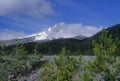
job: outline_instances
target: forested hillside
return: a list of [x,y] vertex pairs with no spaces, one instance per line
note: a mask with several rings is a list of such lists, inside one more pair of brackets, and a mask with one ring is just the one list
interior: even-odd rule
[[[93,36],[92,37],[81,40],[77,39],[70,38],[64,39],[58,39],[49,41],[39,42],[31,42],[22,44],[28,52],[29,53],[33,53],[35,47],[38,51],[39,53],[40,51],[40,53],[45,55],[46,54],[48,55],[59,54],[60,50],[64,47],[68,50],[68,53],[69,51],[71,55],[83,54],[84,55],[93,55],[93,53],[92,48],[93,48],[92,44],[92,40],[96,40],[97,41],[101,39],[97,38],[101,35],[101,32],[99,32]],[[117,38],[118,38],[119,41],[120,37],[120,31],[119,33],[120,29],[120,24],[113,26],[108,28],[107,31],[108,29],[108,34],[106,35],[110,36],[111,35],[113,39],[113,40]],[[11,46],[7,46],[6,50],[7,49],[6,53],[7,51],[9,55],[10,54],[9,52],[16,46],[14,45],[9,45]]]

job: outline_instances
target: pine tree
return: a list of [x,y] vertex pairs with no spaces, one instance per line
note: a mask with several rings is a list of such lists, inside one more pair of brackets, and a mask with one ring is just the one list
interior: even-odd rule
[[22,46],[24,45],[18,42],[20,41],[16,41],[15,48],[14,46],[13,52],[14,50],[13,55],[14,55],[18,57],[20,57],[20,59],[28,57],[27,56],[27,52],[24,46]]
[[7,50],[6,49],[4,43],[1,47],[0,54],[0,61],[1,63],[3,61],[3,57],[1,56],[6,55]]
[[1,55],[6,55],[6,51],[7,51],[4,44],[2,44],[1,48],[0,52],[1,50],[0,54],[1,52]]
[[101,79],[104,79],[106,81],[115,81],[116,75],[116,73],[114,71],[113,65],[116,61],[115,51],[116,51],[117,46],[115,41],[113,40],[111,35],[109,36],[108,37],[107,30],[103,29],[101,34],[99,38],[99,41],[98,42],[94,41],[93,42],[93,47],[94,45],[93,52],[95,56],[95,58],[93,62],[88,62],[88,66],[87,64],[86,67],[93,76],[93,77],[98,78],[98,76],[101,76]]
[[81,76],[81,80],[79,81],[92,81],[92,78],[90,74],[88,73],[90,72],[83,72]]
[[34,53],[35,55],[39,54],[39,50],[38,52],[39,48],[39,46],[36,44],[34,47]]
[[42,81],[72,81],[72,78],[74,74],[75,70],[77,67],[77,62],[74,58],[66,56],[65,53],[66,55],[66,49],[64,48],[62,48],[62,50],[59,56],[57,57],[59,58],[54,58],[54,61],[52,63],[48,63],[48,66],[45,66],[45,70],[43,72],[41,76]]

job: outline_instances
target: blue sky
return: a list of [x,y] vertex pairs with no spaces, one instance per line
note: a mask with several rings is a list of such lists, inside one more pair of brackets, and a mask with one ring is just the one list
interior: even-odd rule
[[120,10],[119,12],[120,4],[119,6],[120,0],[0,0],[0,35],[2,32],[2,35],[6,32],[12,31],[17,32],[23,35],[25,34],[26,35],[42,31],[56,24],[63,22],[63,23],[72,24],[76,24],[81,23],[84,25],[98,27],[104,26],[102,27],[108,27],[117,24],[119,24],[120,18]]

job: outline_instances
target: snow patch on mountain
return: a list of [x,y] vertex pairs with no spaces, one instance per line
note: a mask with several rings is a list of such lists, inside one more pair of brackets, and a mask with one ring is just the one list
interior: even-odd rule
[[93,36],[93,35],[101,30],[101,28],[97,27],[89,26],[85,26],[79,23],[77,24],[69,24],[63,23],[59,23],[55,25],[51,27],[50,27],[45,31],[39,33],[33,34],[27,37],[34,37],[34,41],[45,40],[50,40],[62,38],[71,38],[77,36],[83,36],[88,37]]

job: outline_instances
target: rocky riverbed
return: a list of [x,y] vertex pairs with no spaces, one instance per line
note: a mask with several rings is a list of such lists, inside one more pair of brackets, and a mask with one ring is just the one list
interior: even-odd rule
[[[25,75],[27,76],[19,76],[15,79],[18,81],[39,81],[40,79],[40,73],[43,71],[44,67],[42,67],[40,68],[35,70],[31,72],[30,73],[30,74]],[[44,57],[40,60],[45,61],[46,61],[50,62],[54,60],[55,56],[57,58],[59,56],[53,55],[54,56],[50,56],[46,55],[48,56],[42,56]],[[96,57],[92,56],[83,56],[83,59],[87,61],[91,61]],[[73,57],[76,59],[80,58],[78,57],[80,56],[70,56]]]

